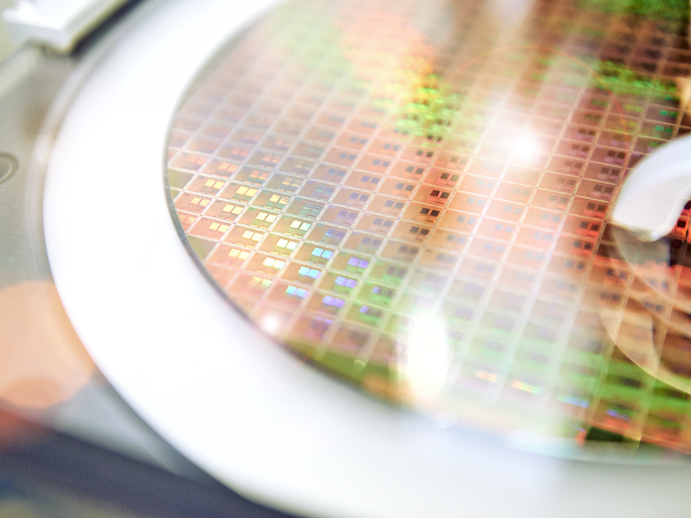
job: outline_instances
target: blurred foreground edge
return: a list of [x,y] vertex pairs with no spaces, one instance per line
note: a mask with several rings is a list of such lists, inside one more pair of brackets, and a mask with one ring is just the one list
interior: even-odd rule
[[[0,509],[4,502],[18,497],[36,501],[53,509],[54,504],[87,502],[89,507],[128,517],[154,518],[231,517],[276,518],[292,516],[249,501],[206,475],[189,479],[138,461],[63,433],[57,432],[31,421],[5,406],[0,406]],[[58,510],[56,516],[64,516]]]

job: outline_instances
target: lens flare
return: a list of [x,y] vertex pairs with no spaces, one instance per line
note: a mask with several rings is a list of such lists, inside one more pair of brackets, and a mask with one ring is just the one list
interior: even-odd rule
[[415,318],[411,331],[407,336],[405,350],[402,359],[401,371],[404,379],[419,399],[428,399],[439,393],[445,385],[452,358],[452,352],[446,332],[443,320],[434,314],[425,314]]

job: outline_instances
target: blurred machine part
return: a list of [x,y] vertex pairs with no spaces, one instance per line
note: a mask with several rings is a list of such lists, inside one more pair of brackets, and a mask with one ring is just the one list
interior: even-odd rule
[[16,47],[28,42],[41,44],[61,52],[69,52],[78,41],[95,29],[128,0],[17,0],[12,7],[3,11],[3,21]]

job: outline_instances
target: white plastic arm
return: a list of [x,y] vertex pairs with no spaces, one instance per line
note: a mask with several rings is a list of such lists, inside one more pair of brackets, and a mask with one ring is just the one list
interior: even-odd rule
[[610,217],[611,223],[635,233],[644,241],[654,241],[671,232],[684,206],[691,197],[691,136],[685,136],[666,145],[658,151],[642,160],[629,175],[620,192]]

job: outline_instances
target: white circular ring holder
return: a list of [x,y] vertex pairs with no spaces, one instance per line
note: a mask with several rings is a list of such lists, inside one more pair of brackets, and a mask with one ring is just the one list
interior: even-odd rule
[[212,474],[243,493],[284,508],[314,516],[364,517],[553,516],[581,518],[596,508],[599,515],[674,516],[691,505],[687,484],[691,467],[684,465],[652,466],[598,464],[563,460],[504,449],[487,437],[452,428],[447,430],[426,419],[391,408],[296,362],[233,310],[207,281],[187,253],[170,220],[161,177],[169,121],[190,80],[219,45],[273,3],[269,0],[251,3],[220,0],[172,0],[140,20],[95,69],[71,107],[58,134],[48,168],[44,208],[47,245],[56,285],[75,328],[102,371],[133,408],[173,445]]

